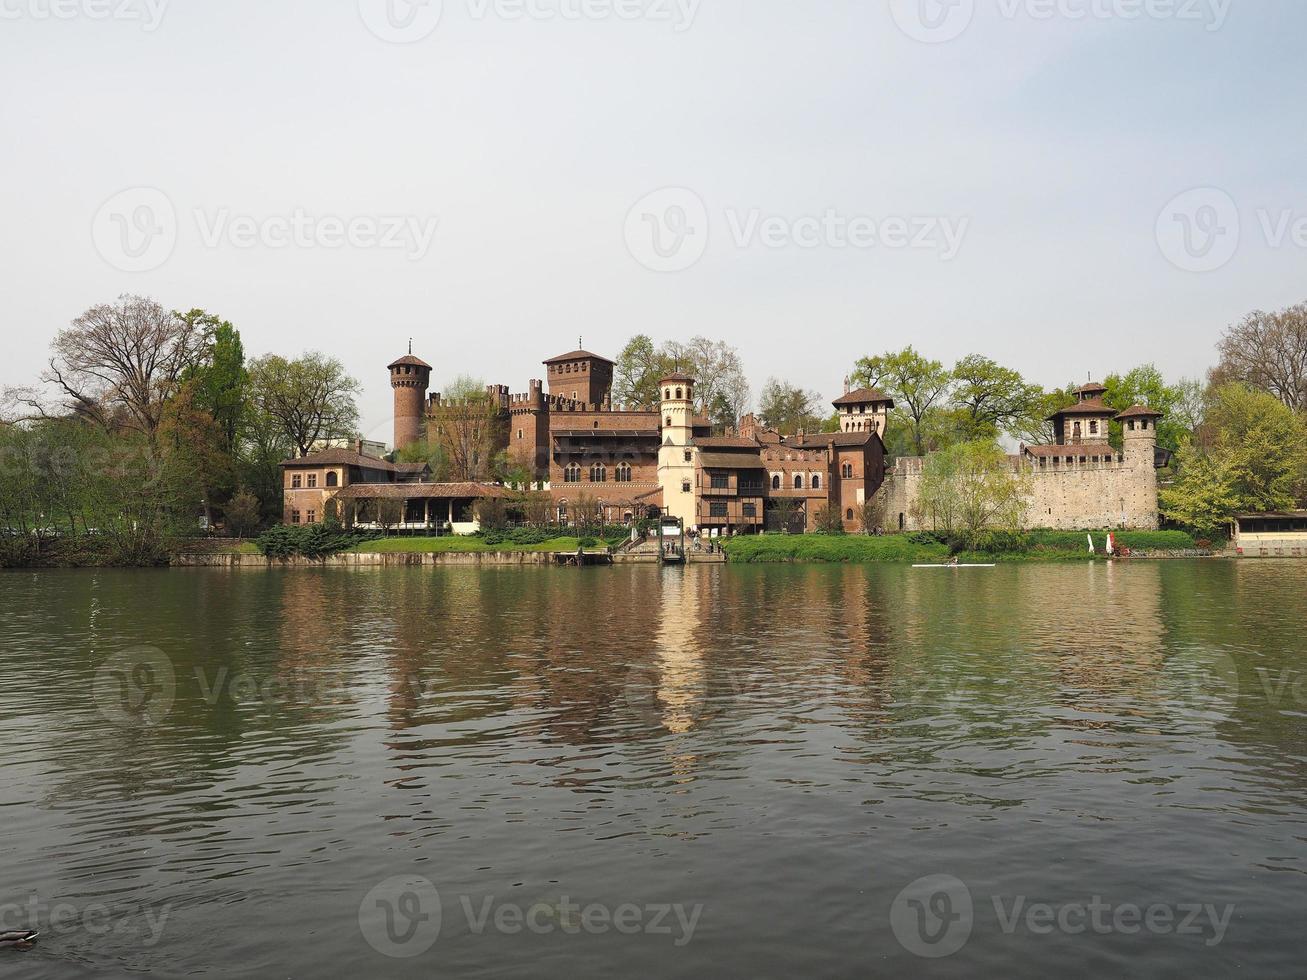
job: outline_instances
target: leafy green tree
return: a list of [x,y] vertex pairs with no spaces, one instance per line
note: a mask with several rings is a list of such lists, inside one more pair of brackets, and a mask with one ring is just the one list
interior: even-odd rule
[[1003,433],[1015,433],[1032,413],[1042,407],[1044,393],[1039,386],[1027,383],[1019,372],[1002,366],[990,359],[973,353],[960,360],[953,369],[951,399],[958,436],[962,441],[995,440]]
[[[1195,405],[1200,401],[1200,387],[1197,382],[1183,379],[1175,385],[1167,384],[1160,370],[1154,364],[1146,364],[1135,368],[1123,375],[1111,374],[1103,382],[1108,389],[1103,401],[1118,412],[1142,404],[1164,413],[1164,418],[1158,422],[1158,446],[1175,451],[1192,439],[1196,422],[1193,415]],[[1121,423],[1112,422],[1110,438],[1113,445],[1120,449],[1122,442]]]
[[623,405],[641,407],[656,407],[660,402],[659,379],[669,371],[669,365],[650,336],[641,334],[632,338],[618,355],[614,372],[614,402]]
[[901,350],[859,360],[854,371],[854,380],[857,385],[879,388],[891,396],[896,404],[894,414],[898,423],[906,428],[912,449],[917,456],[925,455],[930,446],[927,419],[946,400],[953,380],[952,374],[942,363],[927,359],[910,346]]
[[1256,512],[1290,509],[1297,505],[1307,467],[1307,422],[1273,395],[1241,384],[1224,385],[1214,393],[1208,416],[1215,443],[1213,451],[1227,473],[1240,510]]
[[177,315],[192,328],[203,332],[208,344],[199,363],[188,372],[184,380],[192,385],[195,405],[209,413],[217,423],[227,449],[232,450],[236,446],[246,407],[249,378],[245,365],[245,353],[239,332],[230,323],[202,310],[194,309],[187,313]]
[[276,422],[285,438],[301,456],[307,456],[313,445],[319,441],[348,439],[356,435],[359,419],[356,397],[362,391],[359,382],[348,375],[340,361],[311,351],[292,361],[277,355],[267,355],[254,361],[249,367],[250,399],[261,413]]
[[1015,531],[1021,529],[1028,489],[1027,479],[1015,469],[1002,449],[992,442],[977,441],[954,445],[928,457],[924,466],[914,513],[921,522],[947,534],[973,538],[981,532],[991,530]]
[[1229,525],[1234,515],[1239,512],[1238,499],[1231,475],[1219,456],[1193,445],[1187,445],[1180,450],[1177,459],[1178,475],[1172,484],[1159,490],[1159,507],[1169,521],[1203,535],[1212,535]]

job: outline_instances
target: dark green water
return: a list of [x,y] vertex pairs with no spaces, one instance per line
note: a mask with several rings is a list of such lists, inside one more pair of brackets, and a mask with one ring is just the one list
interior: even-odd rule
[[1307,862],[1307,563],[1199,562],[924,571],[895,567],[646,567],[583,571],[435,569],[13,573],[0,576],[0,914],[0,929],[36,925],[45,935],[32,952],[0,949],[0,976],[475,977],[1231,976],[1299,976]]

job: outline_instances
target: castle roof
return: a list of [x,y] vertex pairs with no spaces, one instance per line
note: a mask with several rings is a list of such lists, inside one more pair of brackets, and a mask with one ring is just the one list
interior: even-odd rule
[[1116,410],[1104,403],[1100,397],[1094,396],[1085,399],[1072,405],[1061,409],[1047,417],[1051,420],[1070,415],[1087,416],[1116,416]]
[[813,449],[825,448],[832,445],[841,448],[864,446],[878,435],[873,430],[859,432],[817,433],[805,434],[800,441],[787,441],[791,439],[798,440],[798,437],[788,437],[785,445],[790,448]]
[[703,468],[716,469],[742,469],[757,470],[766,469],[765,465],[757,454],[724,452],[705,452],[700,454],[700,463]]
[[1164,413],[1142,405],[1135,405],[1116,415],[1116,419],[1120,420],[1132,418],[1160,418],[1164,417]]
[[890,407],[894,407],[894,399],[878,389],[863,387],[847,393],[833,401],[833,405],[838,406],[875,403],[885,403]]
[[696,380],[689,375],[678,371],[666,375],[660,378],[660,383],[669,381],[676,382],[683,382],[692,383]]
[[594,360],[609,364],[614,364],[615,362],[596,354],[582,349],[578,349],[569,353],[560,355],[542,362],[547,365],[566,361],[581,360]]
[[388,369],[392,369],[402,366],[412,366],[432,370],[431,366],[421,359],[411,354],[407,354],[388,365]]
[[1107,387],[1100,383],[1092,381],[1074,390],[1078,395],[1091,397],[1097,395],[1102,395],[1108,391]]

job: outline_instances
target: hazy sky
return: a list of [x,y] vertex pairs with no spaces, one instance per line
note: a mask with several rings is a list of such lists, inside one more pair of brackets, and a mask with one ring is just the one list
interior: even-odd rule
[[755,387],[774,374],[834,396],[856,357],[909,343],[946,362],[978,350],[1052,385],[1156,360],[1172,377],[1206,370],[1220,329],[1246,312],[1307,300],[1307,4],[1294,0],[452,0],[409,6],[406,0],[0,0],[1,313],[5,346],[0,385],[29,383],[42,370],[52,334],[90,305],[133,291],[177,309],[203,307],[235,322],[251,355],[319,349],[339,356],[364,384],[364,432],[389,439],[391,416],[385,365],[413,340],[440,383],[464,372],[523,391],[542,360],[577,344],[613,357],[630,335],[722,337],[740,348]]

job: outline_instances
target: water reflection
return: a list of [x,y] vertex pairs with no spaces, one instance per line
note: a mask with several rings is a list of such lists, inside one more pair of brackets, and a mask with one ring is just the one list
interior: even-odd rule
[[[1084,961],[1110,971],[1285,966],[1277,941],[1307,866],[1307,776],[1301,751],[1307,573],[1299,563],[1142,563],[1007,567],[979,573],[876,567],[297,570],[267,574],[190,572],[9,575],[2,580],[0,727],[8,757],[0,792],[0,906],[36,894],[44,901],[109,902],[125,922],[142,909],[172,909],[161,942],[63,933],[22,961],[26,976],[61,977],[82,968],[160,974],[430,975],[430,963],[380,962],[357,934],[358,901],[382,877],[419,871],[447,894],[529,894],[556,905],[562,894],[706,903],[704,931],[673,958],[654,941],[555,947],[456,930],[437,949],[449,972],[533,976],[543,972],[817,972],[918,968],[875,912],[915,876],[943,871],[1005,893],[1056,894],[1081,888],[1238,901],[1244,910],[1224,947],[1191,959],[1188,948],[1096,947]],[[96,668],[119,650],[145,645],[164,650],[176,674],[173,709],[155,725],[121,727],[108,720],[92,696]],[[967,970],[1050,969],[1075,951],[1058,942],[1016,955],[1002,937],[980,935],[967,947]]]

